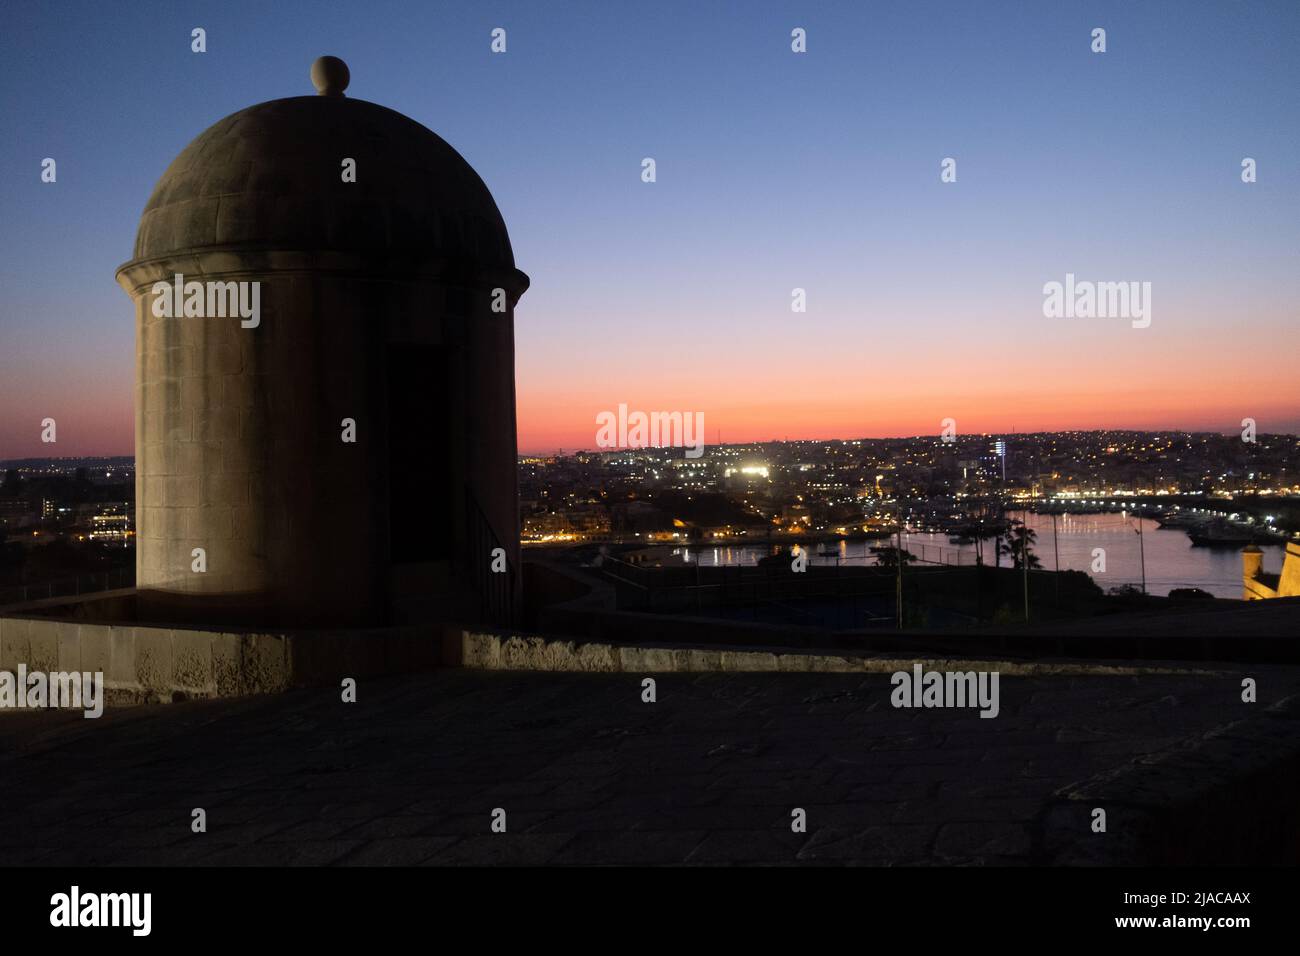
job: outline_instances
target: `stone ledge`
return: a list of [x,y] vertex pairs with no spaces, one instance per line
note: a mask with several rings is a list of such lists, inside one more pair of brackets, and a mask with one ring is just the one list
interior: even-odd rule
[[431,628],[403,627],[325,631],[264,632],[211,630],[155,626],[98,624],[33,617],[0,616],[0,670],[14,673],[22,663],[31,671],[102,671],[106,701],[111,704],[230,697],[279,692],[293,687],[339,685],[344,677],[358,678],[430,669],[442,664],[443,636]]
[[1167,664],[1140,664],[1081,661],[1018,661],[920,657],[834,655],[789,648],[694,647],[671,644],[653,645],[645,644],[625,645],[550,639],[538,636],[498,634],[465,629],[460,634],[459,665],[471,669],[622,673],[686,673],[721,672],[742,673],[792,672],[845,673],[890,673],[910,669],[918,661],[931,670],[992,670],[1006,676],[1128,676],[1158,674],[1212,676],[1225,673],[1215,669]]

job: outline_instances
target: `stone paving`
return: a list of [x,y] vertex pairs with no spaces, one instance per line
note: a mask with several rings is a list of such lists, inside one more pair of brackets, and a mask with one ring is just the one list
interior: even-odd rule
[[[657,703],[643,703],[640,677],[622,674],[554,674],[452,670],[360,683],[357,703],[342,704],[338,690],[301,690],[274,696],[122,708],[91,721],[69,713],[0,714],[0,865],[225,864],[1022,864],[1051,862],[1044,821],[1061,819],[1059,791],[1173,754],[1300,692],[1300,672],[1254,667],[1260,702],[1240,702],[1241,673],[1002,678],[1000,717],[980,720],[977,710],[892,708],[889,675],[743,674],[663,675],[657,679]],[[1067,813],[1063,825],[1089,840],[1087,813]],[[207,812],[207,833],[191,833],[191,810]],[[807,833],[791,832],[791,809],[807,812]],[[507,833],[491,833],[492,810],[506,810]],[[1300,740],[1300,721],[1289,721],[1287,741]]]

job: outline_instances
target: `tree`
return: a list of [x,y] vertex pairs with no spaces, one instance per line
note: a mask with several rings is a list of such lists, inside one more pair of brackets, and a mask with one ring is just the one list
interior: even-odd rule
[[1031,549],[1036,542],[1036,533],[1022,523],[1011,528],[1005,540],[1000,547],[1000,553],[1008,556],[1013,560],[1013,569],[1022,569],[1022,554],[1027,554],[1028,568],[1032,569],[1041,568],[1041,562]]
[[981,524],[967,526],[961,533],[963,537],[974,543],[977,566],[984,566],[984,543],[995,538],[1000,541],[1000,533],[993,527]]
[[[896,570],[898,566],[900,553],[899,549],[893,546],[874,546],[869,549],[876,557],[876,566],[884,568]],[[914,555],[904,549],[901,552],[902,565],[906,567],[915,563],[916,559]]]

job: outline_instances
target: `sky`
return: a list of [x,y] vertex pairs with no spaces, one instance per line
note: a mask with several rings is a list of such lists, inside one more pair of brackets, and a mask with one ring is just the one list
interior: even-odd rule
[[[320,54],[340,55],[352,69],[348,94],[404,112],[445,138],[477,169],[496,199],[531,287],[515,311],[519,449],[526,453],[595,447],[597,414],[618,409],[703,412],[709,442],[937,434],[948,417],[959,433],[1121,428],[1237,431],[1249,416],[1263,433],[1300,431],[1300,3],[1182,0],[865,2],[318,2],[2,3],[0,29],[0,459],[53,453],[40,439],[42,418],[58,421],[58,455],[129,454],[133,448],[134,309],[113,274],[130,257],[138,218],[157,178],[190,140],[229,113],[264,100],[311,93],[308,66]],[[1082,280],[1151,282],[1151,320],[1045,317],[1043,286],[1070,273]],[[40,182],[42,158],[57,159],[57,183]],[[207,30],[207,53],[190,52],[190,30]],[[507,30],[507,53],[490,52],[494,27]],[[807,53],[791,52],[793,28],[807,30]],[[1256,160],[1257,182],[1241,182],[1242,158]],[[941,182],[941,161],[956,159],[956,182]],[[1091,52],[1095,27],[1106,29],[1106,53]],[[791,311],[793,289],[805,289],[806,312]],[[656,182],[641,181],[645,157],[656,160]]]

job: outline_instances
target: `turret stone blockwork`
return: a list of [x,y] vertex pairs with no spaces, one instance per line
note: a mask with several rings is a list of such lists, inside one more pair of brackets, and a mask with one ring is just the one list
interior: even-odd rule
[[141,613],[155,619],[245,622],[284,627],[510,619],[519,596],[513,310],[530,280],[516,268],[506,226],[484,182],[453,148],[419,123],[384,107],[346,97],[347,67],[323,57],[312,70],[320,94],[276,100],[238,111],[201,133],[166,170],[145,207],[131,260],[116,275],[136,304],[137,581]]

